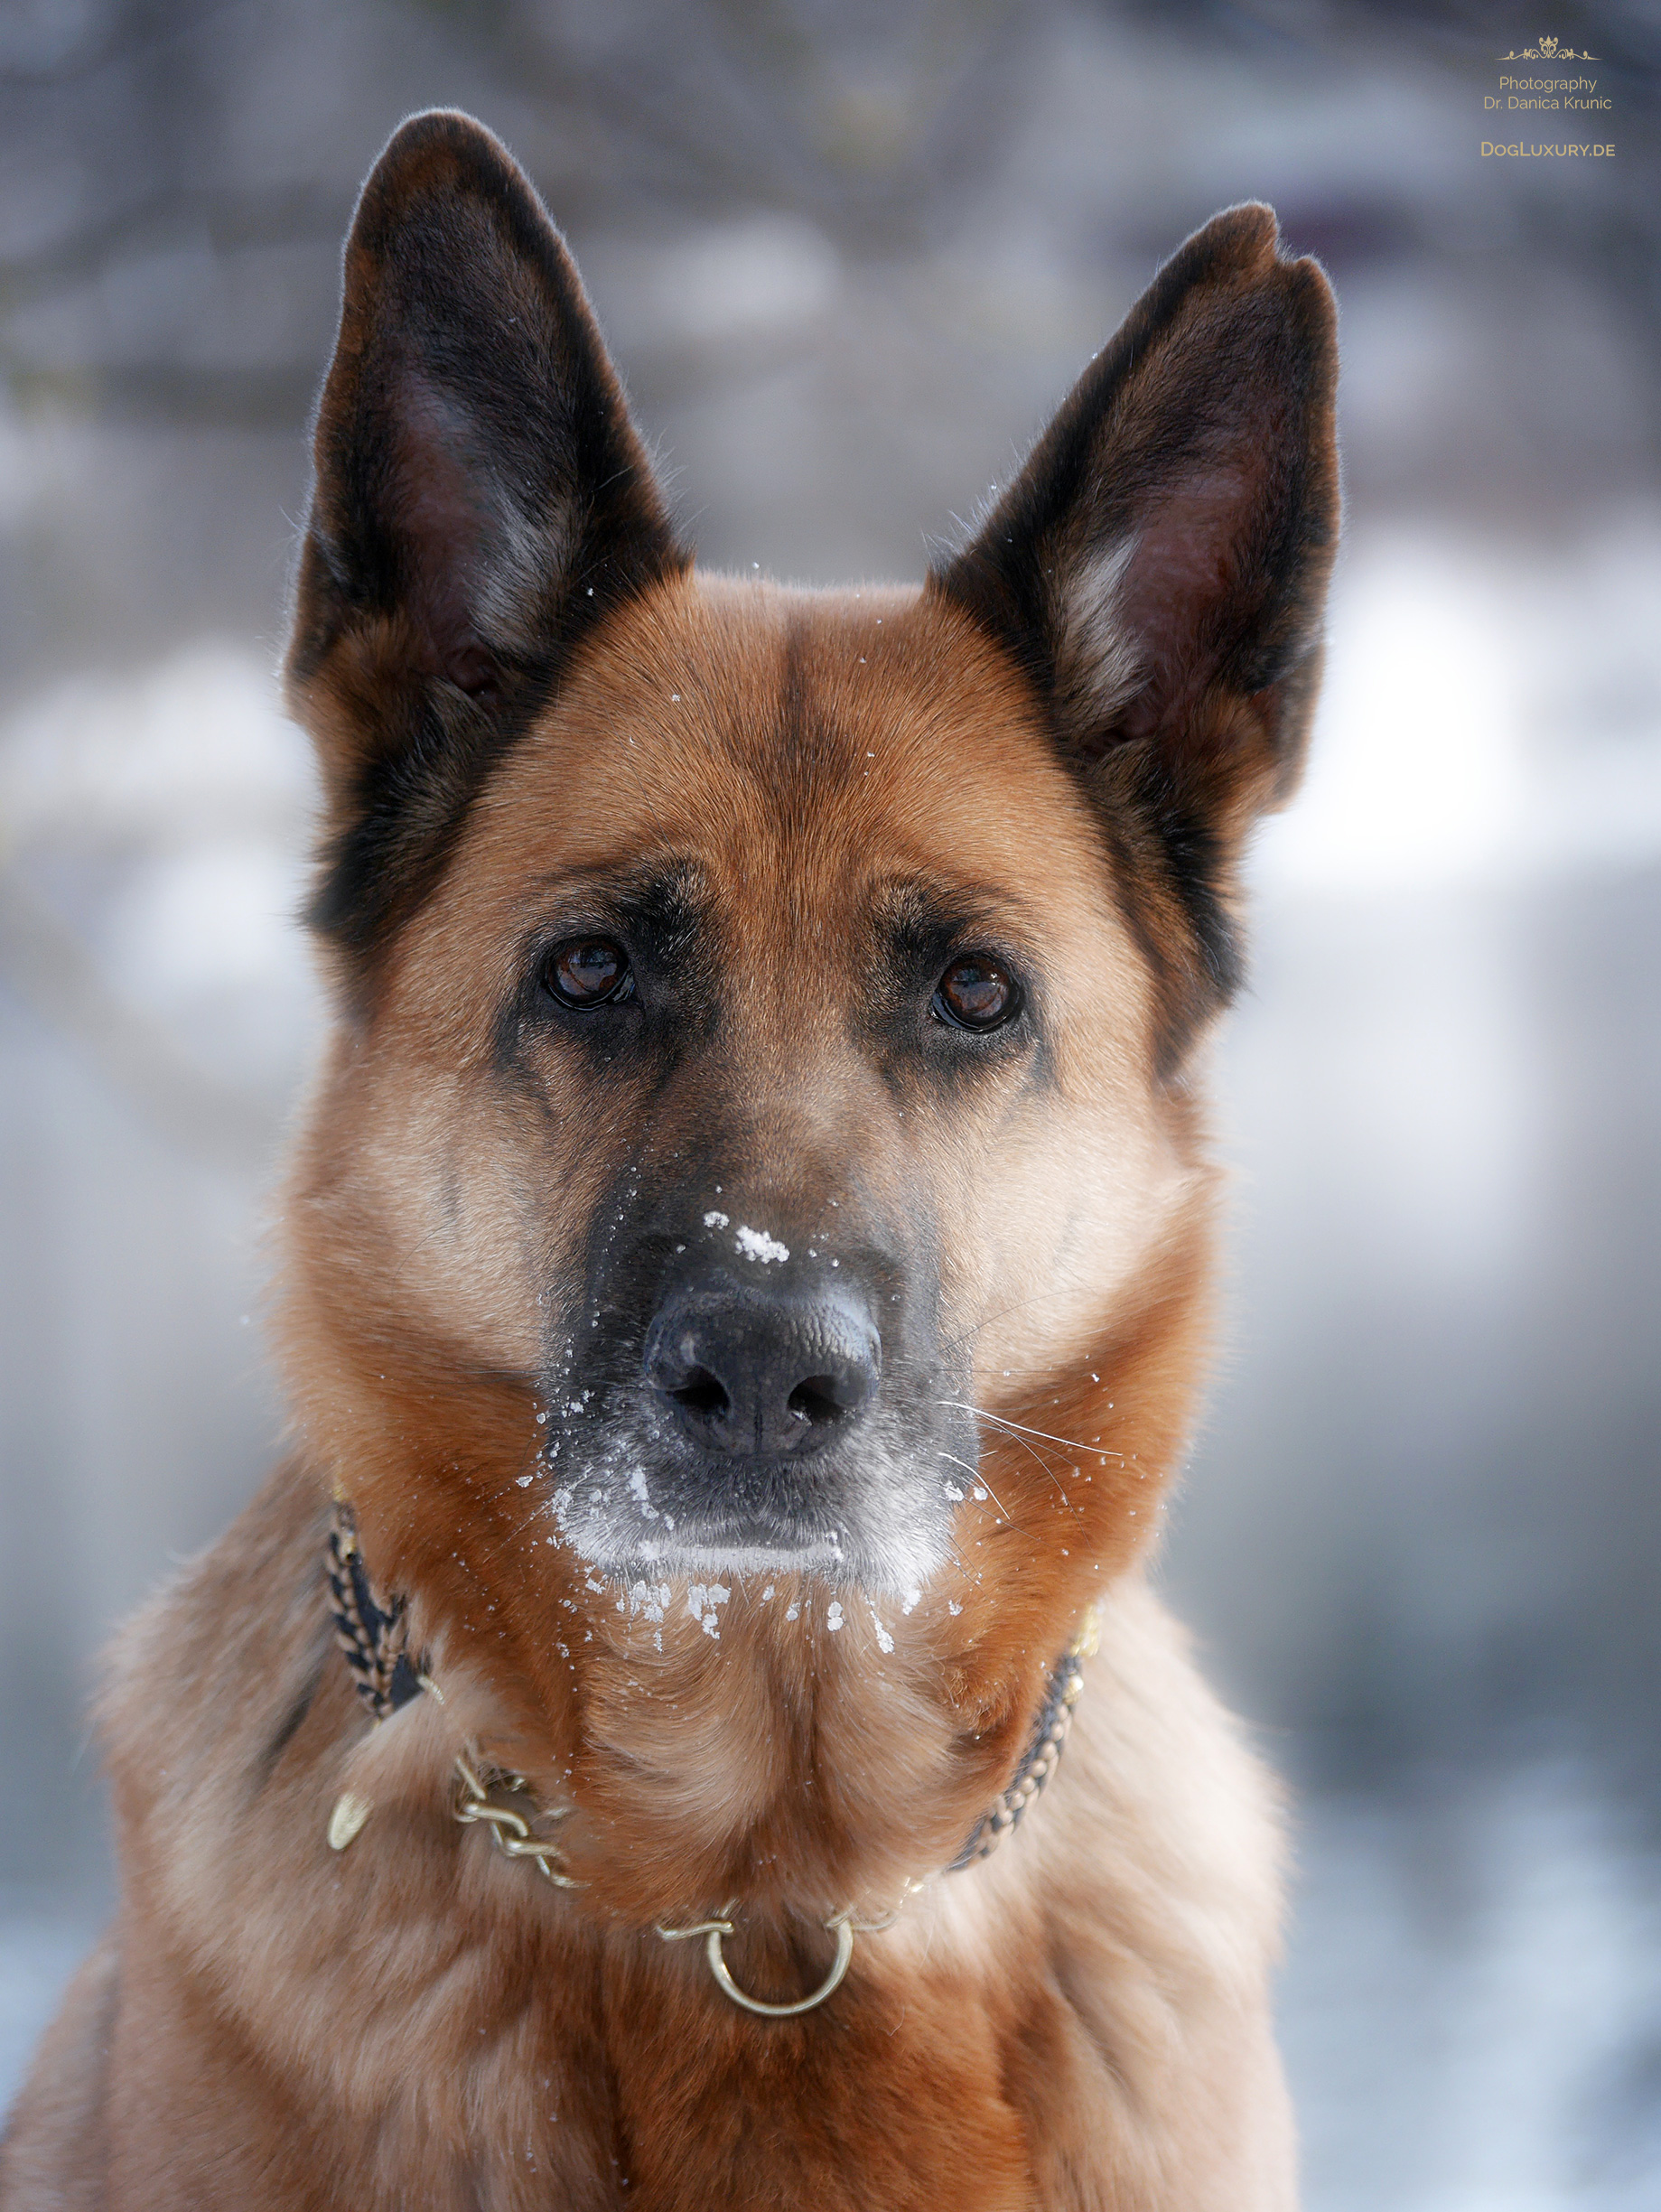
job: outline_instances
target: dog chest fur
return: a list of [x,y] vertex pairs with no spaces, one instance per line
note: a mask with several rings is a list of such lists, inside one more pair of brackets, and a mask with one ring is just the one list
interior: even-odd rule
[[[443,1817],[449,1751],[477,1713],[417,1704],[371,1741],[380,1853],[331,1854],[314,1815],[320,1776],[361,1775],[362,1723],[313,1617],[319,1521],[305,1485],[287,1476],[126,1635],[109,1695],[126,1854],[120,1967],[125,2014],[101,2069],[143,2092],[109,2099],[99,2122],[110,2168],[77,2204],[407,2204],[464,2207],[826,2203],[832,2206],[1267,2206],[1286,2200],[1291,2132],[1267,2036],[1264,1975],[1276,1916],[1276,1828],[1260,1776],[1190,1669],[1180,1637],[1135,1577],[1115,1591],[1059,1788],[1003,1853],[930,1887],[897,1927],[863,1946],[856,1995],[826,2038],[815,2021],[755,2023],[717,2003],[695,1958],[619,1929],[599,1930]],[[274,1631],[245,1640],[236,1631],[251,1579],[289,1596]],[[85,2116],[23,2114],[38,2140],[56,2117],[75,2136]],[[107,2016],[107,1993],[91,1985],[77,2002]],[[200,1685],[201,1703],[179,1703],[182,1679]],[[304,1720],[291,1728],[294,1700],[312,1689]]]

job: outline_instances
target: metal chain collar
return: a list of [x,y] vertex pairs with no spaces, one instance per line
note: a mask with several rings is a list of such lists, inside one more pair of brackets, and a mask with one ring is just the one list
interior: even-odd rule
[[[425,1663],[409,1654],[406,1601],[383,1596],[369,1578],[350,1504],[336,1499],[328,1538],[328,1572],[332,1623],[355,1685],[378,1725],[423,1693],[443,1700]],[[1094,1605],[1050,1677],[1048,1697],[1017,1773],[944,1871],[953,1873],[988,1857],[1010,1834],[1056,1771],[1083,1685],[1082,1662],[1099,1647],[1099,1621]],[[537,1834],[532,1823],[563,1820],[574,1807],[537,1807],[523,1777],[471,1751],[455,1758],[456,1789],[451,1815],[461,1825],[485,1826],[495,1847],[509,1859],[532,1861],[547,1881],[568,1890],[583,1886],[562,1869],[557,1842]],[[879,1921],[859,1920],[850,1906],[823,1924],[837,1938],[835,1958],[821,1985],[794,2002],[772,2003],[751,1997],[733,1982],[721,1946],[735,1927],[731,1904],[720,1917],[676,1929],[658,1925],[655,1932],[667,1943],[705,1937],[706,1957],[715,1983],[736,2005],[765,2017],[791,2017],[816,2008],[842,1983],[850,1963],[855,1932],[878,1932],[894,1924],[902,1907]],[[333,1805],[327,1833],[331,1849],[344,1851],[360,1831],[373,1809],[371,1801],[349,1789]],[[920,1890],[925,1883],[907,1881],[907,1892]]]

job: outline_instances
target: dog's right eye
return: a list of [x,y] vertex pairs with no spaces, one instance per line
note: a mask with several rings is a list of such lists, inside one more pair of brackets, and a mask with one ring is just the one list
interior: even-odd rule
[[1004,1026],[1020,1012],[1022,1001],[1018,985],[993,957],[977,953],[961,956],[950,964],[941,977],[934,994],[933,1008],[936,1017],[951,1026],[975,1031],[986,1031]]
[[572,1009],[585,1009],[625,1003],[635,995],[635,981],[625,952],[615,943],[597,937],[569,939],[546,955],[542,972],[543,986],[557,1003]]

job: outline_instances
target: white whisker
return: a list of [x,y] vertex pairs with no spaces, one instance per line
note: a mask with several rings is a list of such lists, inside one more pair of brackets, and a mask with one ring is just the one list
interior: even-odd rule
[[[965,1405],[959,1409],[969,1411],[978,1418],[1010,1430],[1013,1440],[1032,1458],[1051,1482],[1069,1511],[1083,1523],[1084,1517],[1068,1495],[1064,1485],[1052,1469],[1018,1431],[1020,1425],[1003,1422],[1000,1417],[987,1414],[980,1409]],[[977,1479],[990,1489],[990,1486],[983,1470]],[[956,1405],[960,1402],[937,1401],[942,1405]],[[1031,1434],[1040,1435],[1044,1433],[1031,1431]],[[1076,1447],[1081,1451],[1091,1448]],[[1063,1440],[1050,1439],[1059,1442]]]
[[1019,1436],[1030,1436],[1054,1442],[1068,1451],[1124,1461],[1124,1454],[1107,1449],[1097,1443],[1086,1443],[1077,1440],[1067,1439],[1019,1423],[984,1409],[958,1401],[935,1401],[938,1405],[956,1410],[966,1410],[978,1418]]

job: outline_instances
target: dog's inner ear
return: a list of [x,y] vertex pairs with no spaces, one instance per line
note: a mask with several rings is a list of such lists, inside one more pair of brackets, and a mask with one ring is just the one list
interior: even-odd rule
[[1302,761],[1338,515],[1332,415],[1335,352],[1330,294],[1314,264],[1279,259],[1272,212],[1246,207],[1214,219],[1173,257],[1076,388],[975,540],[935,582],[1012,646],[1050,699],[1061,743],[1087,769],[1129,742],[1140,745],[1150,785],[1185,790],[1201,811],[1238,819],[1287,794]]
[[1095,755],[1115,742],[1177,728],[1193,710],[1228,642],[1252,611],[1243,602],[1243,550],[1250,534],[1258,488],[1247,468],[1217,465],[1150,498],[1146,520],[1134,520],[1119,542],[1059,567],[1055,607],[1055,677],[1065,705],[1069,743],[1084,758]]
[[[389,378],[385,533],[397,597],[406,615],[411,645],[423,674],[447,681],[471,697],[492,692],[500,676],[498,655],[506,640],[485,613],[490,583],[501,564],[500,516],[492,514],[490,471],[477,453],[477,433],[457,403],[413,369]],[[492,626],[498,630],[495,644],[486,641]]]
[[413,119],[396,134],[365,186],[346,249],[341,331],[317,414],[314,490],[302,553],[288,670],[291,699],[317,738],[329,803],[330,844],[314,918],[326,931],[361,949],[424,889],[481,778],[555,684],[584,633],[621,599],[679,569],[684,560],[572,262],[527,180],[490,135],[464,117],[437,112]]

